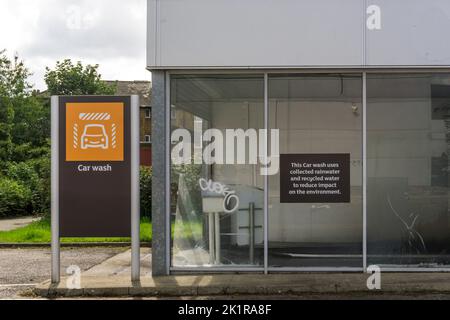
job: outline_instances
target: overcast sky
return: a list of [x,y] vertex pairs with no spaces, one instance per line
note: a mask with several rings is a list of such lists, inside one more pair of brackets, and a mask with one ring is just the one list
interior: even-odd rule
[[11,58],[16,51],[33,73],[32,81],[37,89],[45,89],[43,78],[46,66],[54,67],[56,61],[68,58],[87,63],[100,65],[100,72],[104,80],[151,80],[151,74],[145,70],[146,64],[146,0],[0,0],[0,50],[7,49],[7,53]]

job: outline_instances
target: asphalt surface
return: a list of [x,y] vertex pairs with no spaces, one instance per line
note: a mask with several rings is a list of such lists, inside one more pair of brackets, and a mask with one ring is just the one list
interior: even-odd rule
[[10,231],[19,228],[24,227],[30,224],[35,221],[39,220],[39,218],[33,217],[22,217],[24,218],[10,219],[1,219],[0,222],[0,231]]
[[[0,249],[0,299],[12,299],[21,298],[27,295],[35,285],[51,278],[51,252],[49,248],[47,249]],[[61,248],[61,272],[63,275],[68,266],[77,265],[83,271],[85,271],[117,254],[127,250],[126,248],[118,248],[101,247],[97,248]]]
[[378,294],[334,294],[330,295],[306,294],[304,295],[249,295],[227,296],[215,296],[175,297],[166,298],[162,297],[138,297],[140,298],[127,297],[107,298],[103,297],[89,298],[59,298],[56,300],[132,300],[155,301],[236,301],[264,301],[270,304],[270,301],[283,300],[296,300],[300,301],[323,300],[350,300],[354,301],[365,300],[441,300],[450,301],[450,294],[424,294],[406,295]]

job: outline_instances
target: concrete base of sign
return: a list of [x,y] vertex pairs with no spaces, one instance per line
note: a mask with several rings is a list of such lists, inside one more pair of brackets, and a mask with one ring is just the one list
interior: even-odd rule
[[49,281],[41,284],[34,289],[36,294],[45,297],[123,297],[127,296],[142,297],[216,296],[231,295],[296,295],[301,296],[319,294],[343,295],[356,294],[372,295],[386,294],[405,295],[450,293],[450,273],[421,273],[419,278],[416,273],[382,273],[381,278],[381,290],[369,291],[366,284],[369,275],[361,273],[311,273],[289,274],[231,274],[209,275],[195,275],[151,277],[151,263],[149,248],[141,251],[142,269],[142,277],[140,282],[134,283],[130,281],[130,251],[120,254],[81,274],[81,284],[79,289],[69,289],[67,277],[63,278],[60,284],[56,286],[51,285]]

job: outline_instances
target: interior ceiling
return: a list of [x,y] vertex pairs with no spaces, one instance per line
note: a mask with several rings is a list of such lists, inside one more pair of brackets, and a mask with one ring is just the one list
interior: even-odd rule
[[[225,76],[180,76],[172,79],[172,105],[206,119],[211,119],[211,107],[214,102],[235,101],[263,101],[264,93],[264,81],[261,77]],[[362,93],[362,80],[360,76],[344,75],[328,75],[296,76],[286,75],[288,76],[272,77],[269,86],[269,99],[303,99],[326,100],[333,99],[338,100],[361,99]],[[387,74],[385,75],[370,75],[368,81],[368,98],[379,99],[393,98],[446,99],[450,98],[450,83],[446,85],[444,80],[450,79],[447,75],[442,81],[442,76],[434,77],[428,74],[413,74],[399,75]]]
[[[255,78],[229,77],[221,78],[205,77],[177,78],[173,83],[172,88],[173,104],[188,102],[209,102],[229,100],[258,100],[262,101],[264,96],[264,82],[262,78]],[[316,77],[286,77],[272,78],[270,85],[270,93],[272,98],[299,98],[337,96],[347,95],[350,96],[361,95],[360,91],[361,87],[361,77],[331,76]]]
[[172,105],[206,119],[211,119],[212,104],[215,102],[257,100],[263,101],[264,93],[264,79],[235,77],[187,77],[185,78],[177,78],[172,83]]

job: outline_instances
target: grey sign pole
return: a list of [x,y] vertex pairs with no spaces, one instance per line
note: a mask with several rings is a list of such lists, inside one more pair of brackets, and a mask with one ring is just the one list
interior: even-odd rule
[[135,282],[140,280],[140,183],[139,179],[140,175],[140,121],[139,117],[140,109],[139,96],[133,95],[131,98],[131,198],[131,224],[132,228],[131,232],[132,238],[132,259],[131,264],[132,268],[131,273],[131,280]]
[[60,282],[60,245],[59,222],[59,96],[52,96],[51,99],[51,232],[51,243],[52,255],[51,280],[54,285]]

